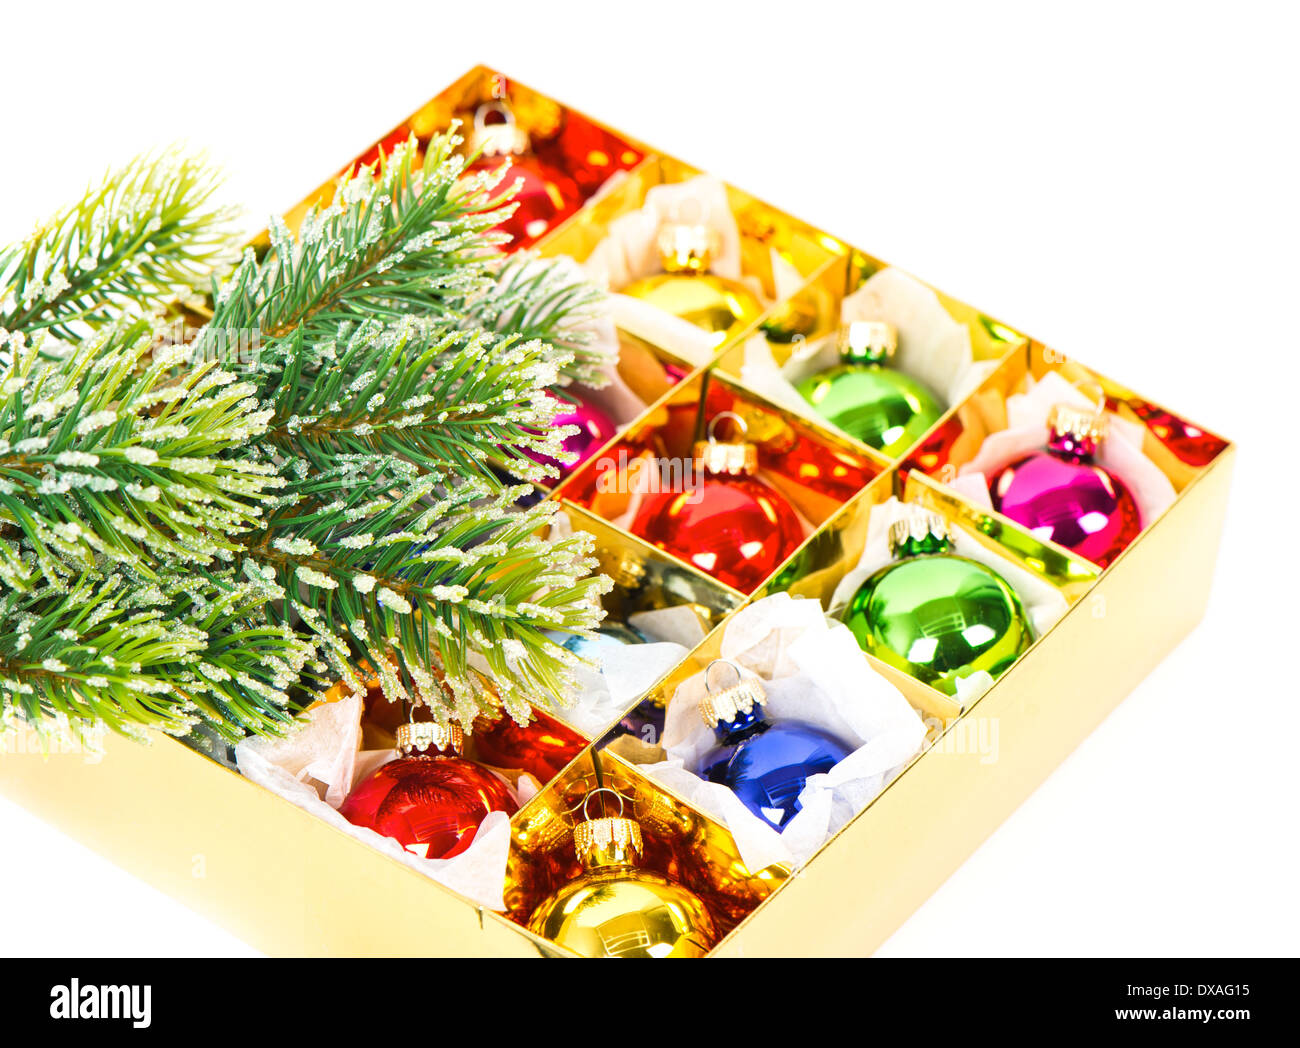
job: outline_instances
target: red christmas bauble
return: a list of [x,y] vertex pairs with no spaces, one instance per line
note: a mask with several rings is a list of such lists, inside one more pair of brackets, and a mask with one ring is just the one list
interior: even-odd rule
[[652,544],[679,557],[740,592],[750,593],[793,553],[803,539],[799,519],[784,497],[757,477],[747,475],[727,476],[705,475],[694,490],[661,493],[646,498],[630,529]]
[[522,726],[507,714],[502,714],[492,721],[482,718],[476,723],[473,735],[474,753],[483,761],[494,766],[526,772],[544,786],[586,748],[586,740],[545,714],[535,710],[533,720]]
[[[494,228],[512,235],[511,250],[528,247],[575,210],[582,201],[577,185],[566,173],[532,155],[510,156],[511,169],[506,175],[501,188],[519,181],[520,187],[511,199],[517,205],[515,213]],[[475,170],[494,171],[508,161],[506,156],[494,156],[481,158],[474,166]]]
[[339,811],[351,822],[397,840],[406,850],[425,858],[449,858],[467,850],[487,813],[499,810],[511,815],[519,809],[505,782],[477,764],[456,756],[418,756],[399,758],[382,766],[353,789]]

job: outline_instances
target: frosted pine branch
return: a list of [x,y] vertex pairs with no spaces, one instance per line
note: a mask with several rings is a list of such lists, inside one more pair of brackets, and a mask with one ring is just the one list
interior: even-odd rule
[[0,346],[16,332],[30,336],[45,329],[62,338],[76,338],[125,314],[144,315],[174,301],[192,298],[237,259],[235,219],[237,212],[214,202],[222,177],[203,157],[166,149],[139,157],[108,175],[79,201],[38,226],[24,242],[0,254]]

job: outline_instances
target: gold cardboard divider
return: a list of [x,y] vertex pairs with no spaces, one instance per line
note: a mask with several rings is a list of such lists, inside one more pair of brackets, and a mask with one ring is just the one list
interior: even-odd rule
[[[621,620],[637,612],[683,606],[689,607],[695,612],[706,637],[744,603],[744,595],[707,576],[693,566],[654,547],[576,504],[561,500],[562,511],[567,514],[575,531],[585,531],[593,536],[601,572],[614,579],[614,589],[602,598],[607,614]],[[546,712],[583,737],[601,739],[629,712],[643,700],[644,694],[619,712],[594,736],[573,725],[566,717],[564,707],[558,705]],[[655,681],[645,694],[653,694],[659,684]]]
[[916,471],[911,471],[903,480],[903,500],[917,502],[939,513],[947,520],[972,536],[982,545],[998,553],[1052,585],[1071,605],[1082,598],[1095,584],[1101,572],[1096,565],[1061,546],[1039,538],[1017,523],[995,512],[973,505],[958,494]]
[[[1133,421],[1143,421],[1141,409],[1155,404],[1120,383],[1054,349],[1035,343],[1028,356],[1029,374],[1037,381],[1050,371],[1057,371],[1065,378],[1086,391],[1090,385],[1100,387],[1106,396],[1108,409]],[[1205,467],[1191,465],[1177,457],[1148,427],[1144,435],[1142,450],[1167,476],[1177,491],[1181,491]]]
[[[846,245],[734,186],[724,183],[730,207],[741,235],[742,270],[745,276],[757,278],[769,300],[777,298],[771,260],[773,252],[805,277],[810,277],[835,257],[845,254]],[[657,185],[683,182],[705,173],[700,169],[662,153],[653,153],[633,171],[628,173],[569,222],[539,240],[539,250],[546,256],[563,254],[583,263],[608,232],[608,226],[614,219],[642,208],[649,190]]]
[[776,573],[762,584],[750,598],[756,600],[779,592],[787,592],[796,597],[806,597],[818,600],[824,608],[829,608],[834,589],[856,563],[866,542],[868,520],[873,507],[889,499],[894,492],[895,478],[892,470],[883,472],[821,525]]
[[[981,544],[1050,583],[1071,605],[1081,599],[1096,582],[1100,571],[1089,562],[1050,542],[1044,542],[1011,520],[972,505],[952,491],[917,472],[907,473],[895,466],[874,481],[820,526],[788,561],[751,596],[751,602],[780,591],[818,600],[827,614],[836,618],[839,610],[831,606],[833,593],[845,576],[857,566],[866,544],[869,519],[874,508],[896,495],[905,501],[916,501],[939,513],[952,526],[962,529]],[[864,652],[872,668],[900,688],[914,707],[947,722],[961,712],[961,703]]]
[[[1184,461],[1152,431],[1143,416],[1163,409],[1106,376],[1032,340],[1012,353],[960,404],[938,423],[933,433],[943,438],[932,447],[927,447],[929,436],[921,441],[901,464],[904,471],[917,471],[940,483],[956,474],[956,470],[974,458],[984,438],[1007,427],[1006,398],[1024,390],[1028,380],[1038,381],[1053,371],[1082,390],[1101,389],[1106,397],[1108,409],[1127,419],[1144,424],[1142,451],[1169,479],[1176,493],[1181,492],[1208,467]],[[1096,566],[1054,543],[1047,543],[1044,548],[1099,570]],[[1013,523],[999,514],[978,510],[999,529]],[[1229,448],[1227,442],[1222,442],[1215,455]]]
[[[973,459],[984,437],[1007,427],[1006,398],[1024,391],[1028,380],[1039,381],[1053,371],[1086,393],[1099,388],[1105,393],[1108,409],[1135,422],[1143,422],[1142,414],[1155,404],[1125,386],[1057,351],[1031,340],[1020,352],[1014,352],[970,394],[954,413],[961,434],[948,441],[944,462],[923,463],[918,460],[915,451],[904,461],[907,468],[918,468],[931,475],[946,467],[958,468]],[[1178,457],[1148,427],[1144,434],[1142,450],[1166,475],[1178,493],[1206,467],[1189,464]]]
[[[810,278],[848,251],[845,244],[725,182],[729,205],[740,232],[742,274],[758,281],[771,304],[753,323],[731,334],[718,346],[717,354],[741,342],[765,323],[781,314],[788,300],[777,296],[773,259],[774,254],[805,278]],[[543,256],[566,255],[584,263],[606,235],[613,220],[642,208],[651,187],[680,182],[704,173],[699,169],[659,152],[609,184],[609,188],[540,240],[536,247]]]
[[594,536],[602,572],[614,579],[616,588],[606,596],[606,609],[622,617],[637,612],[685,605],[693,608],[707,629],[714,627],[744,602],[744,596],[695,568],[607,521],[579,505],[561,500],[563,512],[567,513],[575,530],[588,532]]
[[[1009,325],[921,280],[930,289],[953,319],[966,325],[970,333],[974,360],[998,360],[1014,349],[1027,343],[1028,336]],[[857,290],[871,275],[892,265],[854,246],[848,258],[849,275],[845,293]]]

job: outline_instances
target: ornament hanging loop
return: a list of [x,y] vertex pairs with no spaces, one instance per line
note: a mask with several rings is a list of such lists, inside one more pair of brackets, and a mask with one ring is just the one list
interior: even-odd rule
[[[494,98],[479,105],[475,111],[473,121],[474,125],[469,144],[471,148],[486,157],[503,156],[517,156],[527,153],[530,148],[530,139],[527,131],[518,125],[512,110],[503,98]],[[488,123],[488,117],[492,113],[500,118],[496,123]]]
[[487,122],[488,115],[494,113],[501,117],[501,123],[513,126],[515,122],[514,115],[503,98],[495,98],[481,104],[476,108],[474,116],[474,127],[476,132],[483,132],[490,126]]
[[1085,395],[1090,392],[1094,392],[1094,413],[1099,419],[1105,415],[1107,408],[1107,398],[1105,390],[1101,383],[1094,379],[1080,379],[1071,383],[1072,387]]
[[598,794],[605,793],[613,795],[618,801],[619,805],[618,818],[625,818],[625,804],[623,795],[610,787],[598,787],[587,794],[583,801],[581,808],[584,821],[592,822],[592,817],[589,813],[588,806],[591,799]]
[[734,686],[740,684],[744,678],[740,667],[734,662],[728,659],[718,658],[708,664],[705,671],[704,681],[706,692],[711,695],[715,692],[711,683],[710,675],[715,666],[720,665],[731,668],[736,678]]
[[[588,866],[626,864],[633,853],[640,855],[645,850],[640,825],[625,814],[624,797],[620,792],[608,787],[599,787],[587,794],[582,805],[583,821],[573,828],[573,839],[577,859]],[[619,814],[615,816],[604,815],[593,818],[586,809],[590,799],[598,793],[612,793],[619,801]]]
[[718,443],[717,428],[720,422],[727,420],[732,421],[742,441],[748,434],[748,425],[742,416],[732,411],[724,411],[714,416],[707,427],[706,434],[710,443]]

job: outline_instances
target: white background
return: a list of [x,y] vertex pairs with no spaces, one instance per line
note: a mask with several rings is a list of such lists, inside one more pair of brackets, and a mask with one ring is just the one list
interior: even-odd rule
[[[96,4],[74,12],[34,3],[4,14],[4,111],[0,171],[0,240],[13,240],[114,162],[177,137],[205,147],[231,171],[230,194],[250,206],[250,229],[291,203],[472,65],[482,61],[691,162],[920,276],[1240,443],[1239,464],[1212,604],[1204,622],[885,946],[883,954],[1294,954],[1300,946],[1297,876],[1296,559],[1298,210],[1296,20],[1283,3],[1018,5],[864,3],[716,4],[299,4],[301,14],[227,0],[215,5]],[[0,924],[1,954],[251,954],[249,947],[0,799],[0,882],[10,903]]]

